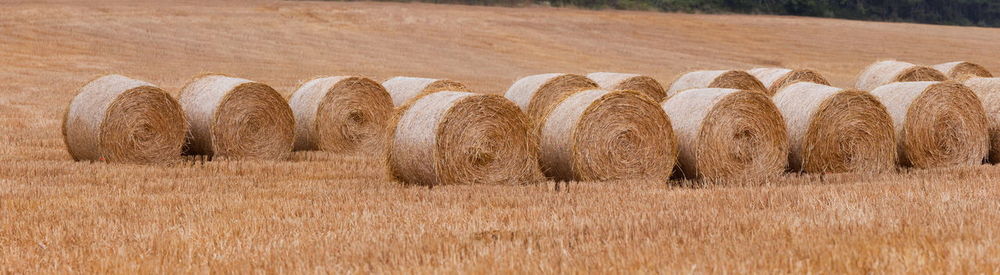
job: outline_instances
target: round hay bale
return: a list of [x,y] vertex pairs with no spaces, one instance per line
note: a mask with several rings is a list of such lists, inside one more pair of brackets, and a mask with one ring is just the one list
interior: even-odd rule
[[747,72],[731,70],[715,70],[713,71],[696,71],[687,73],[682,75],[671,84],[667,92],[668,98],[682,91],[690,89],[715,88],[723,88],[753,91],[758,91],[762,93],[769,93],[768,89],[756,78]]
[[113,74],[100,77],[82,86],[71,102],[63,120],[62,131],[65,143],[70,154],[74,160],[97,160],[120,163],[155,163],[174,162],[180,160],[187,130],[184,114],[179,103],[166,92],[152,84],[122,76]]
[[807,69],[794,69],[796,70],[781,68],[757,68],[746,71],[762,82],[772,96],[783,88],[795,83],[802,82],[810,82],[825,85],[831,85],[827,79],[817,72]]
[[875,62],[865,69],[859,76],[856,85],[856,89],[870,91],[880,86],[896,82],[936,81],[943,81],[947,79],[945,75],[931,67],[921,66],[905,62],[891,60]]
[[296,128],[295,133],[296,138],[294,148],[298,150],[320,150],[338,153],[351,153],[373,151],[380,151],[384,140],[384,131],[394,107],[390,95],[380,84],[368,78],[353,76],[337,76],[312,79],[299,87],[290,98],[289,103],[294,115]]
[[179,100],[191,125],[189,139],[188,154],[210,155],[214,158],[237,159],[287,159],[293,147],[295,124],[294,116],[286,100],[276,91],[268,85],[244,79],[218,75],[207,75],[196,78],[182,88]]
[[874,173],[894,170],[897,160],[896,137],[891,118],[883,105],[872,94],[862,91],[837,88],[815,83],[801,82],[790,85],[778,92],[772,99],[783,115],[789,135],[791,147],[789,158],[789,165],[792,170],[810,173],[826,173],[859,172]]
[[983,66],[973,63],[961,61],[956,62],[952,62],[934,65],[933,68],[941,72],[951,79],[962,80],[968,79],[974,77],[983,77],[990,78],[994,76]]
[[463,184],[517,184],[538,182],[544,178],[538,165],[538,141],[529,133],[530,125],[526,116],[511,102],[499,96],[461,92],[443,91],[419,98],[397,109],[390,123],[386,155],[388,171],[392,177],[403,182],[420,185]]
[[989,122],[990,144],[989,160],[993,163],[1000,163],[1000,78],[970,78],[963,83],[972,90],[977,95],[981,102],[987,115]]
[[542,121],[547,113],[565,98],[580,91],[599,88],[598,84],[584,76],[573,74],[550,73],[548,74],[541,74],[524,77],[516,81],[506,92],[504,96],[508,99],[512,101],[535,123]]
[[595,89],[577,93],[564,100],[547,116],[541,131],[541,164],[547,175],[559,180],[575,180],[582,181],[638,179],[668,180],[673,170],[677,155],[677,144],[669,118],[656,101],[638,92],[625,90],[614,92]]
[[392,99],[393,106],[400,106],[413,99],[418,98],[433,93],[443,91],[469,91],[469,89],[461,83],[450,80],[425,78],[411,77],[394,77],[383,82],[382,85],[388,92]]
[[989,150],[988,120],[980,101],[973,91],[958,82],[898,82],[879,87],[870,92],[885,105],[891,117],[897,134],[899,159],[901,165],[919,168],[929,168],[981,164]]
[[642,75],[604,72],[597,72],[586,75],[587,77],[597,83],[599,87],[608,90],[633,90],[645,94],[657,102],[661,102],[666,96],[666,91],[660,83],[651,77]]
[[788,162],[789,143],[784,121],[780,112],[768,96],[760,92],[732,89],[707,88],[687,90],[669,98],[661,105],[670,118],[679,142],[679,166],[686,177],[720,181],[756,180],[779,175],[785,170]]

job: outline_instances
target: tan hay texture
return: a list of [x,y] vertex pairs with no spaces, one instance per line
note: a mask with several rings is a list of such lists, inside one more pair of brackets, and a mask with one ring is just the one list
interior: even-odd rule
[[295,122],[293,114],[286,100],[276,91],[268,85],[244,79],[218,75],[205,75],[195,79],[182,89],[179,100],[191,125],[189,139],[188,154],[210,155],[214,158],[276,160],[285,159],[290,155],[294,141]]
[[584,76],[574,74],[552,73],[547,74],[541,74],[524,77],[516,81],[506,92],[504,96],[513,102],[535,123],[539,124],[544,118],[546,114],[563,100],[571,95],[581,91],[599,88],[598,84]]
[[510,101],[500,96],[448,91],[444,91],[424,96],[397,109],[390,123],[386,155],[388,171],[393,178],[406,183],[420,185],[480,184],[489,185],[508,185],[540,182],[544,178],[538,164],[539,150],[537,140],[530,133],[530,125],[527,117]]
[[827,79],[817,72],[807,69],[801,69],[771,68],[757,68],[746,71],[762,82],[772,96],[783,88],[799,82],[810,82],[825,85],[831,85]]
[[756,91],[770,95],[769,90],[756,78],[747,72],[732,70],[713,70],[711,71],[696,71],[687,73],[682,75],[671,84],[667,92],[667,98],[689,89],[716,88],[723,88]]
[[887,60],[874,63],[866,68],[858,77],[856,88],[860,90],[870,91],[880,86],[896,82],[938,81],[948,80],[946,76],[933,68],[925,66],[921,66],[910,63],[892,60]]
[[920,168],[930,168],[981,164],[989,151],[988,121],[981,102],[972,90],[965,86],[956,82],[899,82],[879,87],[871,91],[886,107],[893,120],[894,128],[897,133],[900,165]]
[[809,82],[799,82],[780,90],[772,99],[784,117],[790,140],[791,148],[789,156],[789,165],[792,170],[810,173],[830,173],[857,172],[876,173],[894,170],[897,162],[896,137],[891,118],[886,109],[876,98],[867,92],[833,87]]
[[576,93],[560,103],[547,117],[541,132],[541,164],[546,174],[558,180],[571,180],[584,181],[637,179],[668,180],[673,170],[678,153],[676,141],[669,118],[656,101],[641,93],[629,90],[613,92],[605,90],[595,89]]
[[933,68],[941,72],[951,79],[960,80],[960,81],[974,77],[984,77],[989,78],[993,77],[992,73],[990,72],[984,67],[978,64],[962,61],[958,61],[956,62],[952,62],[934,65]]
[[464,84],[450,80],[413,77],[404,77],[400,76],[389,79],[383,82],[382,85],[388,92],[392,98],[393,106],[399,106],[403,105],[409,101],[429,94],[441,91],[470,91]]
[[294,92],[289,101],[296,123],[296,139],[294,149],[299,150],[320,150],[340,153],[379,152],[385,140],[384,136],[385,128],[394,108],[390,95],[380,84],[368,78],[353,76],[336,76],[313,79],[303,84]]
[[778,175],[785,171],[788,161],[789,143],[784,121],[780,112],[767,95],[756,91],[714,88],[688,90],[668,98],[661,106],[670,118],[678,140],[680,153],[678,163],[685,177],[716,181],[732,181],[759,180]]
[[152,84],[119,75],[112,74],[100,77],[82,86],[71,102],[64,118],[62,132],[68,151],[74,160],[103,161],[121,163],[166,163],[180,160],[187,130],[184,114],[179,103],[166,92]]
[[663,86],[657,81],[651,77],[642,75],[606,72],[597,72],[586,75],[587,77],[597,83],[599,87],[608,90],[633,90],[645,94],[659,103],[666,98],[666,92]]
[[989,159],[991,163],[1000,163],[1000,78],[970,78],[963,83],[972,90],[977,95],[981,102],[987,115],[989,122],[990,146]]

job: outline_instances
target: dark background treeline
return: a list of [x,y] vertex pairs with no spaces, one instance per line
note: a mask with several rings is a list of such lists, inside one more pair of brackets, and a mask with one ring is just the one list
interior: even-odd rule
[[567,6],[594,9],[612,9],[720,13],[774,14],[840,18],[864,20],[913,22],[939,24],[986,26],[1000,26],[1000,0],[551,0],[547,1],[533,0],[416,0],[425,2],[499,6],[515,6],[538,5]]

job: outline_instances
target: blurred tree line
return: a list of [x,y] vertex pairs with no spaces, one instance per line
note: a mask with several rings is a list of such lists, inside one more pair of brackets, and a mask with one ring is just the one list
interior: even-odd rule
[[564,6],[598,9],[614,9],[712,13],[741,13],[791,15],[885,21],[894,21],[957,25],[1000,26],[1000,0],[543,0],[416,0],[426,2],[497,6],[516,6],[537,5]]

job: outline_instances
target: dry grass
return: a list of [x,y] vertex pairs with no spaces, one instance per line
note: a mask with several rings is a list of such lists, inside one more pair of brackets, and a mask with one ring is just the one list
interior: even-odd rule
[[765,16],[720,16],[534,8],[518,9],[391,3],[230,2],[150,3],[138,8],[116,3],[6,3],[0,6],[0,162],[0,273],[13,272],[263,271],[286,272],[361,271],[454,272],[654,270],[708,272],[921,273],[929,271],[999,273],[1000,168],[983,166],[877,175],[787,176],[762,186],[731,187],[693,186],[689,183],[622,182],[489,186],[408,187],[383,180],[380,160],[297,151],[290,162],[187,162],[171,167],[71,162],[60,135],[60,120],[77,86],[104,72],[116,72],[146,80],[175,93],[190,77],[205,72],[222,72],[268,83],[288,96],[300,82],[318,75],[362,74],[380,81],[396,75],[423,75],[460,80],[474,90],[498,94],[520,76],[547,72],[636,71],[667,82],[681,72],[706,68],[813,67],[839,86],[849,86],[859,71],[876,59],[895,58],[929,65],[952,60],[982,60],[986,69],[1000,69],[994,50],[1000,30]]

